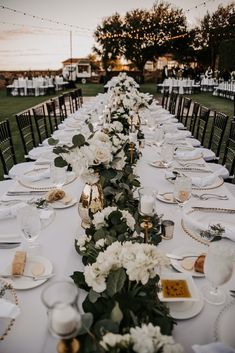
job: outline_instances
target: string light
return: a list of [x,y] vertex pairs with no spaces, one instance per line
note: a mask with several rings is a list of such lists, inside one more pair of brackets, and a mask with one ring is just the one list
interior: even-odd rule
[[6,6],[0,5],[0,8],[4,10],[6,10],[26,16],[36,19],[38,19],[42,22],[48,22],[53,23],[57,25],[62,25],[78,29],[84,31],[94,32],[93,31],[93,30],[89,28],[82,27],[75,25],[67,24],[59,21],[46,18],[32,14],[28,13],[24,11],[17,10]]

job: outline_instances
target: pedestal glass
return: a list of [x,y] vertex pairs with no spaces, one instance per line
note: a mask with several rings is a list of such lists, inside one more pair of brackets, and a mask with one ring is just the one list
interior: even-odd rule
[[204,268],[205,277],[210,283],[202,288],[202,292],[206,301],[212,304],[216,305],[220,305],[224,303],[226,298],[225,293],[219,289],[219,286],[227,282],[231,278],[233,271],[234,251],[229,247],[223,244],[217,243],[211,243],[207,254],[205,259]]

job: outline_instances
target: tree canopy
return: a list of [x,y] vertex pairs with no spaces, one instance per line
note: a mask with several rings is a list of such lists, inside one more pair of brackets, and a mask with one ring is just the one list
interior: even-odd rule
[[140,72],[143,72],[144,66],[148,60],[154,60],[160,56],[170,51],[177,54],[188,46],[188,40],[186,18],[182,10],[173,8],[170,4],[161,2],[158,6],[156,3],[150,11],[137,9],[129,12],[122,18],[120,15],[116,14],[105,19],[97,28],[95,32],[95,38],[98,45],[95,50],[101,56],[105,69],[109,60],[122,56],[133,63]]

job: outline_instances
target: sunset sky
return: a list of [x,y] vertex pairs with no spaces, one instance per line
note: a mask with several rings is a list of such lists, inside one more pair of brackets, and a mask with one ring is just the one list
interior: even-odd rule
[[[91,53],[94,44],[93,33],[98,24],[100,24],[103,18],[111,15],[117,12],[124,15],[128,11],[137,8],[141,8],[150,9],[155,1],[151,0],[51,0],[0,0],[0,70],[8,70],[21,69],[25,70],[36,69],[58,69],[62,66],[61,62],[70,57],[70,30],[72,30],[72,45],[74,57],[85,57]],[[231,0],[171,0],[170,3],[175,6],[183,8],[186,12],[187,19],[191,25],[197,24],[199,19],[205,15],[207,10],[214,11],[221,2],[224,5],[231,3]],[[4,6],[13,10],[1,8]]]

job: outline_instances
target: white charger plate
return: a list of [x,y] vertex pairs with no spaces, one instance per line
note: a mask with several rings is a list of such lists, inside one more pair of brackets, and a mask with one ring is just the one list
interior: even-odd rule
[[[34,182],[32,181],[25,180],[22,178],[21,177],[18,181],[18,183],[22,186],[35,190],[43,190],[54,189],[55,187],[52,182],[50,178],[46,178],[41,180],[35,181]],[[64,185],[67,185],[71,183],[75,180],[76,180],[76,176],[74,172],[67,172],[66,175],[66,181]],[[32,175],[36,173],[40,172],[40,169],[37,169],[26,172],[24,175]]]
[[[182,273],[186,273],[189,274],[194,277],[205,277],[205,274],[203,273],[197,272],[192,269],[193,270],[186,270],[182,265],[182,261],[171,259],[171,264],[173,267],[173,268]],[[205,253],[204,249],[200,250],[194,250],[191,248],[185,247],[181,247],[183,248],[174,249],[174,253],[175,255],[184,256],[188,256],[190,255],[194,256],[198,256],[203,253]],[[195,258],[194,258],[195,260],[197,259]]]
[[[52,264],[50,260],[44,257],[35,255],[27,255],[26,260],[26,262],[24,272],[25,275],[33,275],[32,273],[32,269],[35,264],[39,264],[43,265],[45,271],[41,274],[44,275],[48,275],[52,273],[53,268]],[[8,280],[13,286],[15,290],[25,290],[37,287],[41,285],[49,279],[45,279],[34,281],[33,279],[24,277],[20,277],[18,278],[12,278]],[[12,264],[9,264],[5,269],[3,273],[4,274],[10,274],[11,272],[11,268]]]
[[198,315],[202,310],[204,306],[204,300],[202,295],[200,291],[198,291],[199,299],[198,301],[192,302],[172,303],[167,303],[167,305],[170,311],[170,315],[175,319],[179,320],[183,320],[192,318]]
[[235,348],[235,343],[234,326],[235,320],[234,322],[235,314],[235,301],[233,300],[223,307],[223,308],[220,312],[215,322],[214,330],[215,340],[223,343],[233,348]]

